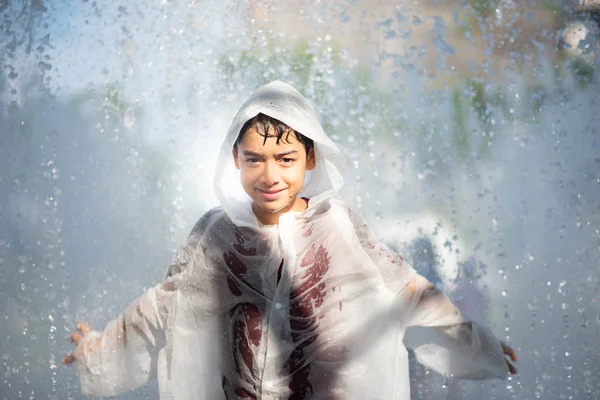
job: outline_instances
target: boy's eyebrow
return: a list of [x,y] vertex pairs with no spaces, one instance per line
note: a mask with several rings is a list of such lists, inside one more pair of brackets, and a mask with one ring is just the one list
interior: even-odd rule
[[264,157],[264,155],[251,151],[247,150],[245,150],[241,153],[245,156],[258,157]]
[[296,150],[292,150],[290,151],[284,152],[276,154],[276,157],[279,158],[280,158],[297,153],[299,152]]
[[[262,154],[258,153],[248,150],[245,150],[241,153],[245,156],[261,158],[266,157]],[[291,150],[286,152],[278,153],[274,156],[277,158],[281,158],[290,155],[298,153],[298,151],[296,150]]]

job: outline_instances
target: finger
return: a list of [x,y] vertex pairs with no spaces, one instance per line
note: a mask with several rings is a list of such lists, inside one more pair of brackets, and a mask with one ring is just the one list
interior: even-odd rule
[[70,336],[70,342],[76,345],[78,345],[82,337],[82,336],[80,333],[76,332]]
[[516,367],[507,360],[505,360],[509,370],[510,374],[517,374],[518,371],[517,371]]
[[501,342],[502,347],[504,354],[508,355],[511,359],[511,360],[515,362],[518,361],[518,357],[514,349],[513,349],[505,343],[503,342]]
[[75,361],[75,357],[74,354],[70,354],[63,358],[62,362],[64,365],[68,365],[74,362]]
[[77,325],[77,329],[81,332],[83,336],[87,335],[91,330],[88,324],[80,323]]
[[511,358],[511,360],[515,362],[518,361],[518,357],[515,351],[511,348],[510,349],[509,355]]

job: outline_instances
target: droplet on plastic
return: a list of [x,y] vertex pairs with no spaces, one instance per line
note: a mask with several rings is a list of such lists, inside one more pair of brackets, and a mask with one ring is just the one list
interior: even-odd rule
[[130,128],[134,125],[136,119],[134,109],[130,107],[125,111],[123,119],[123,123],[125,127],[129,129]]

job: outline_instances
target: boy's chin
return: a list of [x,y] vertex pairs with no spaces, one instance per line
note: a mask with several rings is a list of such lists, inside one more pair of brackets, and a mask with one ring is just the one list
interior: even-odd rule
[[263,211],[274,214],[281,211],[287,207],[287,204],[282,205],[280,204],[266,203],[268,204],[261,204],[260,207]]
[[275,214],[289,207],[290,203],[289,203],[277,201],[275,202],[254,202],[254,205],[258,207],[259,209],[263,211],[271,214]]

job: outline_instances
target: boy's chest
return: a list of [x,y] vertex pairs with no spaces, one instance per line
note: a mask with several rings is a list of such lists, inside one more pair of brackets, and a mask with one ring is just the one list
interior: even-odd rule
[[[214,294],[227,304],[221,311],[227,325],[231,327],[230,339],[236,355],[237,371],[245,364],[249,366],[258,360],[266,360],[266,365],[279,365],[283,362],[303,364],[306,357],[318,357],[330,362],[343,358],[346,350],[351,344],[350,333],[358,330],[366,306],[370,307],[379,295],[373,289],[373,280],[368,278],[370,268],[364,263],[354,261],[358,248],[351,246],[353,242],[338,229],[328,230],[314,224],[295,227],[288,236],[266,235],[249,230],[240,229],[233,232],[230,241],[220,248],[213,245],[211,258],[221,272],[219,288]],[[245,356],[241,353],[243,348],[248,352]],[[285,367],[295,369],[294,364]],[[260,352],[263,356],[255,358]]]
[[275,307],[282,313],[289,313],[290,317],[304,318],[327,312],[338,312],[344,309],[344,302],[350,307],[350,300],[356,298],[357,293],[368,291],[366,287],[374,282],[369,278],[373,267],[363,262],[356,262],[354,255],[358,250],[350,233],[344,232],[343,227],[311,223],[304,223],[280,228],[287,232],[264,232],[236,227],[230,234],[230,239],[221,246],[215,246],[207,250],[212,252],[210,259],[218,265],[213,266],[223,273],[218,274],[222,277],[220,295],[228,295],[235,304],[248,303],[259,305],[264,309]]
[[361,263],[355,263],[352,256],[351,240],[337,227],[325,227],[321,225],[306,223],[288,227],[289,233],[278,235],[277,232],[267,234],[263,232],[237,228],[232,232],[230,241],[220,248],[212,248],[212,260],[217,262],[216,268],[226,273],[222,276],[227,280],[227,285],[234,295],[244,293],[261,297],[267,300],[284,297],[295,299],[309,295],[318,304],[320,298],[326,295],[327,291],[335,292],[348,279],[344,279],[344,275],[361,274]]

